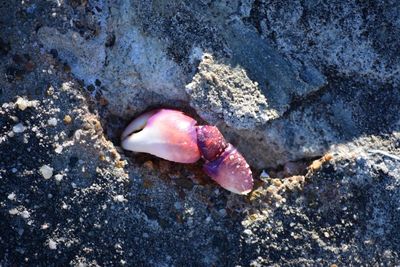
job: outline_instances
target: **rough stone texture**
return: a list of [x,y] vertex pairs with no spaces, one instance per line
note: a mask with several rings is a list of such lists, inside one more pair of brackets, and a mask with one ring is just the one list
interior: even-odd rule
[[232,69],[229,65],[216,63],[210,54],[205,54],[198,68],[198,72],[191,83],[187,85],[186,90],[191,97],[191,105],[195,108],[199,115],[209,123],[218,123],[221,119],[229,126],[238,129],[245,129],[254,128],[270,120],[278,117],[277,112],[268,108],[268,104],[265,97],[258,88],[257,83],[252,82],[247,76],[245,72],[242,68],[236,68]]
[[[85,37],[72,30],[62,33],[53,28],[41,27],[38,32],[39,38],[47,50],[56,48],[61,58],[69,63],[75,76],[85,82],[88,87],[97,80],[101,81],[101,87],[92,94],[101,93],[109,103],[109,111],[118,116],[131,116],[137,114],[150,106],[162,105],[180,107],[179,102],[190,100],[190,104],[203,119],[213,124],[222,123],[227,125],[244,139],[249,139],[248,135],[237,130],[243,129],[252,130],[283,114],[295,99],[300,99],[321,88],[326,82],[324,76],[310,64],[292,64],[274,50],[267,40],[263,40],[253,26],[244,24],[239,17],[249,16],[252,2],[238,1],[223,3],[205,3],[189,1],[156,2],[144,3],[137,1],[119,1],[104,4],[102,13],[95,12],[93,20],[99,21],[96,34],[85,41]],[[184,22],[175,22],[182,15],[186,16]],[[207,59],[209,56],[216,57],[216,61]],[[205,83],[211,86],[205,91]]]
[[389,82],[399,82],[400,58],[397,52],[400,48],[398,42],[394,41],[397,37],[400,29],[399,8],[397,1],[384,1],[376,3],[352,1],[338,3],[326,1],[319,2],[311,1],[293,1],[289,3],[278,1],[268,1],[260,0],[254,2],[251,18],[254,26],[267,38],[273,40],[277,48],[292,57],[302,60],[310,60],[321,68],[332,68],[343,74],[350,75],[364,75],[369,79],[377,79]]
[[[253,204],[254,214],[242,222],[245,226],[242,236],[245,244],[243,254],[250,257],[243,259],[245,264],[270,265],[274,263],[280,265],[344,265],[381,264],[396,265],[399,261],[399,248],[400,244],[398,239],[400,190],[399,184],[400,160],[380,153],[371,148],[384,146],[389,148],[400,141],[398,133],[394,139],[363,138],[351,143],[340,145],[334,149],[333,159],[307,174],[304,186],[300,191],[299,184],[295,177],[285,179],[281,182],[272,183],[267,189],[256,192]],[[276,206],[271,210],[271,197]],[[311,250],[315,256],[309,256]]]
[[[61,59],[67,61],[76,77],[84,81],[87,86],[91,86],[95,91],[91,94],[101,93],[109,102],[111,110],[120,116],[128,115],[133,112],[142,111],[150,105],[160,104],[168,100],[185,100],[184,86],[182,70],[177,64],[166,56],[165,48],[160,40],[144,36],[131,21],[135,13],[125,14],[126,10],[132,10],[128,1],[121,1],[121,5],[116,8],[110,7],[110,14],[105,13],[111,17],[112,24],[105,26],[97,36],[87,40],[76,32],[71,30],[64,34],[53,28],[43,27],[39,29],[38,34],[46,49],[57,49]],[[100,83],[99,88],[93,88],[96,83],[97,79]],[[98,17],[98,21],[102,21],[103,17]]]
[[[400,265],[400,236],[400,120],[399,59],[400,5],[397,1],[365,2],[235,0],[231,1],[38,1],[0,2],[0,236],[0,265],[60,266],[178,266],[345,265]],[[144,110],[162,106],[183,109],[203,123],[216,124],[247,159],[255,174],[255,190],[245,198],[222,190],[201,171],[201,164],[181,165],[144,155],[124,152],[119,146],[119,135],[130,119]],[[46,165],[45,177],[40,169]]]

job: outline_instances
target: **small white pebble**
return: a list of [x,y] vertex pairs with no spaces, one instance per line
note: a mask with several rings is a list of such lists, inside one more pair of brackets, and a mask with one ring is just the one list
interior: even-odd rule
[[16,173],[18,171],[17,168],[12,168],[11,171],[12,173]]
[[252,235],[252,231],[250,229],[246,229],[242,232],[245,233],[247,235]]
[[123,202],[127,201],[124,197],[123,195],[117,195],[113,197],[113,200],[116,202]]
[[11,209],[9,211],[10,216],[11,215],[15,215],[19,213],[19,211],[15,208]]
[[62,84],[61,88],[63,91],[70,90],[72,86],[72,83],[70,82],[66,82]]
[[56,149],[55,147],[55,151],[57,154],[61,154],[63,150],[63,147],[59,145],[57,145]]
[[53,168],[51,168],[51,167],[47,165],[43,165],[39,170],[42,176],[46,179],[50,179],[52,177],[53,173]]
[[10,193],[7,198],[10,200],[15,200],[16,198],[16,194],[13,192],[14,193]]
[[51,118],[47,121],[48,125],[52,126],[56,126],[57,124],[57,119],[55,118]]
[[61,174],[56,174],[55,176],[55,180],[58,182],[62,181],[63,177],[63,175]]
[[15,104],[17,105],[19,109],[23,111],[24,110],[28,107],[27,101],[28,103],[28,101],[20,97],[19,97],[16,102]]
[[265,179],[270,178],[269,174],[268,174],[264,169],[260,175],[260,179]]
[[13,121],[17,123],[18,121],[19,123],[19,118],[15,116],[10,116],[10,117]]
[[13,126],[13,132],[16,133],[21,133],[25,131],[26,130],[25,126],[21,123],[19,123]]
[[20,213],[21,217],[25,218],[23,219],[28,219],[30,217],[30,213],[26,210],[25,210]]
[[20,97],[18,97],[17,101],[15,103],[20,110],[24,111],[26,108],[31,107],[36,107],[38,103],[38,101],[30,101],[24,98]]
[[48,244],[49,248],[53,250],[57,249],[57,245],[56,241],[55,241],[51,239],[48,241]]

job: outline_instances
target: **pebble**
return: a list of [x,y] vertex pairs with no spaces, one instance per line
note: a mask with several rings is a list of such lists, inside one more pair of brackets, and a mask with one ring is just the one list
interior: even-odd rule
[[269,178],[270,178],[269,174],[265,171],[267,170],[263,170],[261,174],[260,175],[260,179],[264,181],[264,182]]
[[72,86],[72,83],[70,82],[66,82],[62,84],[61,89],[64,91],[70,90]]
[[21,123],[19,123],[13,126],[13,132],[16,133],[21,133],[25,131],[26,130],[25,126]]
[[9,211],[10,216],[11,215],[15,215],[19,213],[19,211],[15,208],[11,209]]
[[42,176],[46,179],[50,179],[52,177],[53,173],[53,168],[51,168],[51,167],[47,165],[43,165],[39,170]]
[[122,195],[117,195],[113,197],[113,200],[116,202],[124,202],[128,200]]
[[55,176],[55,180],[58,182],[62,181],[63,177],[63,175],[61,174],[56,174]]
[[16,194],[13,192],[14,193],[10,193],[7,198],[10,200],[15,200],[16,198]]
[[47,121],[48,123],[48,125],[52,126],[56,126],[57,124],[57,119],[55,118],[51,118]]
[[56,149],[55,147],[55,151],[57,154],[61,154],[63,150],[63,146],[57,145]]
[[30,107],[34,107],[36,106],[38,102],[36,101],[30,101],[21,97],[18,97],[17,101],[15,103],[19,109],[23,111],[27,108]]
[[25,210],[20,213],[20,214],[22,218],[27,219],[30,217],[30,213],[26,210]]
[[51,239],[50,239],[48,243],[49,248],[53,250],[57,249],[57,242]]
[[63,120],[64,124],[70,124],[72,121],[72,119],[70,115],[65,115],[65,116]]
[[49,86],[49,88],[47,90],[47,95],[51,96],[52,95],[54,94],[54,90],[55,91],[53,86]]
[[252,235],[252,231],[250,229],[246,229],[242,232],[245,233],[247,235]]

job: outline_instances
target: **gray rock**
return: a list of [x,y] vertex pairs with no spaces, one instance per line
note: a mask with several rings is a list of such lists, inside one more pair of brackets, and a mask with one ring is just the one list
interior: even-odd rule
[[[324,265],[358,265],[367,262],[378,261],[396,265],[399,260],[398,250],[400,245],[398,241],[399,211],[398,207],[400,172],[400,161],[389,154],[373,151],[372,147],[388,147],[393,142],[399,142],[397,134],[393,139],[369,138],[361,138],[348,144],[336,146],[333,150],[333,159],[307,175],[304,183],[299,185],[294,178],[284,179],[278,187],[273,185],[260,189],[252,207],[257,211],[252,216],[241,222],[246,230],[242,235],[244,244],[243,259],[244,265],[298,264],[311,265],[319,264]],[[275,203],[272,205],[265,205],[267,201]]]
[[229,64],[217,63],[210,54],[205,54],[198,68],[198,72],[194,77],[191,83],[187,85],[186,90],[191,99],[191,105],[203,119],[210,123],[216,124],[222,120],[228,125],[235,129],[253,129],[261,125],[270,120],[279,117],[278,113],[274,109],[269,108],[268,101],[258,88],[258,84],[248,78],[245,71],[240,67],[232,68]]
[[[253,139],[253,131],[258,131],[258,135],[265,135],[258,130],[266,127],[266,123],[283,115],[295,99],[300,99],[320,89],[325,83],[325,77],[311,65],[292,64],[279,55],[276,50],[258,35],[254,28],[245,24],[240,20],[240,16],[248,16],[250,3],[237,1],[227,4],[216,5],[209,9],[203,3],[194,4],[190,10],[186,4],[174,2],[171,6],[157,5],[150,7],[136,3],[125,2],[110,4],[109,11],[98,16],[98,20],[102,21],[98,36],[92,38],[87,42],[76,32],[69,31],[64,35],[53,29],[42,27],[37,34],[47,49],[56,48],[61,58],[69,63],[75,76],[88,84],[95,83],[95,79],[102,81],[101,93],[109,103],[108,111],[118,116],[129,117],[151,106],[179,106],[177,101],[185,101],[190,100],[190,104],[203,119],[212,124],[226,124],[245,142]],[[148,37],[141,31],[146,21],[137,20],[137,16],[151,13],[158,10],[165,23],[172,21],[171,8],[181,9],[193,15],[191,22],[199,24],[201,28],[210,33],[210,39],[219,37],[222,47],[214,47],[207,44],[196,44],[198,37],[192,37],[189,29],[185,29],[169,41],[162,29],[154,29]],[[185,40],[192,41],[190,53],[179,59],[179,65],[166,52],[173,48],[177,49]],[[250,158],[258,158],[258,163],[250,161],[258,166],[270,166],[272,160],[266,161],[262,150],[253,150]],[[192,77],[192,72],[185,71],[194,66],[200,59],[196,74]],[[262,137],[261,146],[269,148],[271,143]],[[116,42],[111,46],[107,44],[111,33]],[[275,163],[287,160],[287,158],[271,158]],[[207,13],[211,20],[204,20],[203,12]],[[296,158],[307,157],[306,152]],[[209,49],[213,50],[211,54],[205,53]],[[327,147],[318,147],[319,152]],[[218,57],[215,62],[213,53]],[[276,143],[286,142],[282,139]],[[281,150],[289,149],[281,146]],[[243,146],[245,155],[247,149]],[[220,14],[215,17],[214,12]],[[185,94],[185,81],[187,82]]]
[[[1,5],[0,71],[5,79],[0,79],[0,265],[143,266],[174,266],[345,265],[399,265],[400,135],[398,68],[399,3],[395,1],[367,2],[263,1],[242,0],[228,1],[133,1],[39,1],[11,2]],[[179,108],[197,118],[200,123],[215,123],[246,157],[253,170],[256,186],[248,197],[232,194],[211,183],[201,170],[202,163],[190,165],[177,164],[146,155],[124,152],[119,146],[119,134],[130,118],[144,110],[161,106]],[[39,170],[44,165],[51,166],[53,178],[44,179]],[[14,125],[23,125],[23,131],[13,131]]]

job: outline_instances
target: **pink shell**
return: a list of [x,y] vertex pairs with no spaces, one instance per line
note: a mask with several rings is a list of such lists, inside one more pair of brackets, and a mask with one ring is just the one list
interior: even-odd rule
[[214,180],[224,188],[234,193],[241,194],[247,194],[253,189],[253,181],[251,169],[243,157],[229,142],[228,144],[216,126],[195,126],[197,121],[179,111],[166,109],[160,109],[145,113],[140,116],[130,123],[121,136],[123,148],[131,151],[148,153],[170,161],[185,163],[195,163],[202,155],[206,162],[203,167],[204,171]]
[[143,114],[130,123],[122,135],[122,147],[127,150],[138,152],[145,152],[167,160],[182,163],[194,163],[200,159],[200,152],[197,145],[197,135],[195,125],[197,121],[179,111],[165,109],[161,109]]

